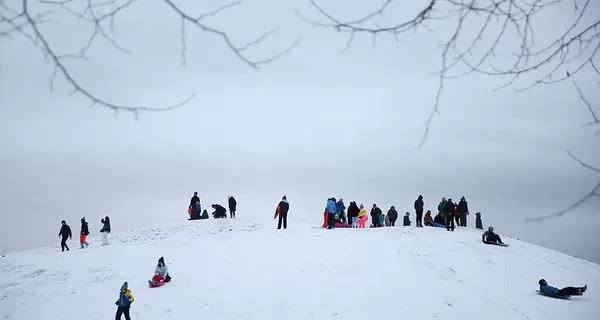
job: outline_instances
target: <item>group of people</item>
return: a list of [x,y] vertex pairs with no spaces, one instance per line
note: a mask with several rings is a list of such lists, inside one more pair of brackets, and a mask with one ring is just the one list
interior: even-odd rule
[[[202,210],[200,199],[198,196],[198,192],[194,192],[194,194],[190,201],[190,204],[188,209],[189,219],[187,220],[198,220],[209,219],[209,216],[207,210]],[[224,207],[219,204],[212,204],[211,206],[214,210],[212,214],[213,218],[218,219],[223,218],[227,218],[227,211]],[[232,196],[228,196],[228,205],[230,214],[230,218],[235,219],[236,210],[237,206],[237,200]]]
[[[70,227],[65,220],[61,220],[61,228],[58,235],[61,239],[61,246],[62,252],[70,250],[67,244],[67,240],[72,238],[72,232]],[[79,241],[80,243],[80,249],[88,248],[89,244],[87,241],[87,237],[90,233],[88,223],[85,219],[85,217],[81,219],[80,237]],[[101,222],[103,226],[100,231],[102,235],[102,245],[108,245],[108,234],[111,232],[110,219],[107,215],[106,217],[101,219]]]

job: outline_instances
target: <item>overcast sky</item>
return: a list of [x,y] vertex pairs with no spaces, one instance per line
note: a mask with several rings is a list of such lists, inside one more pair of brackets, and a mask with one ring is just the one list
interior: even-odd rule
[[[124,54],[99,37],[87,54],[88,60],[66,60],[73,77],[91,92],[119,104],[145,104],[158,107],[173,104],[198,91],[197,97],[186,106],[171,112],[143,114],[138,122],[128,113],[117,113],[99,106],[88,108],[90,102],[79,95],[69,95],[71,88],[59,74],[51,94],[48,82],[54,68],[45,62],[43,53],[22,37],[0,38],[0,214],[6,226],[0,236],[0,251],[6,252],[54,244],[61,220],[66,218],[77,233],[79,217],[85,216],[97,226],[100,216],[111,215],[114,231],[183,220],[191,193],[198,189],[206,206],[214,202],[225,203],[228,194],[235,194],[244,210],[269,217],[282,193],[298,206],[295,214],[319,224],[325,199],[333,196],[388,208],[392,204],[402,211],[412,211],[412,202],[422,193],[428,208],[434,209],[441,197],[467,198],[472,213],[481,211],[485,225],[494,225],[501,235],[513,236],[600,263],[600,249],[595,234],[600,231],[600,202],[590,202],[561,218],[526,224],[522,219],[556,212],[580,198],[596,184],[598,177],[568,158],[567,148],[597,166],[600,153],[598,137],[581,126],[591,118],[569,82],[516,93],[510,89],[492,91],[507,79],[473,76],[448,83],[427,143],[418,152],[414,147],[420,142],[424,123],[435,101],[437,78],[430,74],[440,69],[440,41],[455,21],[432,24],[439,33],[407,33],[397,43],[392,36],[381,36],[373,48],[371,37],[358,37],[348,52],[339,54],[347,39],[341,32],[317,28],[299,20],[292,9],[297,8],[307,16],[319,19],[306,0],[253,0],[209,19],[206,23],[229,32],[236,43],[244,43],[275,26],[279,31],[265,42],[247,51],[249,57],[260,59],[282,50],[299,38],[299,45],[288,55],[256,72],[234,56],[219,38],[186,26],[186,67],[181,64],[180,20],[162,0],[140,0],[116,17],[113,39],[132,54]],[[57,52],[78,52],[93,29],[58,10],[54,18],[62,23],[39,26]],[[343,18],[356,19],[377,7],[372,1],[359,1],[353,6],[341,1],[329,1],[327,7]],[[537,35],[542,41],[562,32],[561,21],[569,16],[562,11],[547,14],[539,23]],[[600,105],[595,75],[583,72],[576,79],[591,102]],[[219,6],[220,1],[178,1],[187,11],[196,15]],[[400,11],[396,20],[412,14],[419,3]],[[5,1],[17,9],[20,1]],[[393,12],[385,18],[394,21]]]

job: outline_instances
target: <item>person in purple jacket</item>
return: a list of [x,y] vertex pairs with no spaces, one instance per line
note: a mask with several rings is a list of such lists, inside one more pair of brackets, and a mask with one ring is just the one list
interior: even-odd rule
[[583,287],[566,287],[561,289],[551,286],[549,286],[545,279],[541,279],[538,283],[540,286],[540,292],[544,295],[552,297],[560,297],[579,296],[583,294],[587,289],[587,284]]

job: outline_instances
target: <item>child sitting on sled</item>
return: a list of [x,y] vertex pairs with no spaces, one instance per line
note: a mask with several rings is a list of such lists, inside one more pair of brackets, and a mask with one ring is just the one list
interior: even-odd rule
[[164,257],[161,257],[158,261],[158,263],[155,269],[155,274],[152,279],[153,280],[149,280],[149,285],[154,286],[162,285],[163,284],[167,282],[170,282],[171,278],[168,272],[168,269],[164,261]]

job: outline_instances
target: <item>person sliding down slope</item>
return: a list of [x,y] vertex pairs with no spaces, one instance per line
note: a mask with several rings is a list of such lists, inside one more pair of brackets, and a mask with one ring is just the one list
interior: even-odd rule
[[158,263],[155,269],[155,274],[152,279],[153,280],[149,280],[149,285],[154,286],[168,282],[170,282],[171,278],[168,272],[168,269],[164,261],[164,257],[160,257],[162,258],[159,258]]
[[503,244],[503,243],[499,235],[493,232],[494,230],[494,228],[490,226],[486,232],[482,235],[482,241],[487,242],[498,243]]
[[574,295],[578,296],[583,294],[587,289],[587,284],[583,287],[566,287],[559,290],[558,288],[549,286],[545,279],[541,279],[538,283],[540,286],[540,292],[544,295],[552,297],[568,297]]

